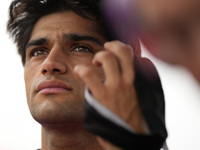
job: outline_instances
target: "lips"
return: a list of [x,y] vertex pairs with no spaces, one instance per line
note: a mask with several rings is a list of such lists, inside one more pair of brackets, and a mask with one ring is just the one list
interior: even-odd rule
[[55,94],[64,92],[69,91],[70,91],[73,89],[67,85],[63,82],[58,80],[47,80],[40,82],[36,87],[36,92],[44,94]]

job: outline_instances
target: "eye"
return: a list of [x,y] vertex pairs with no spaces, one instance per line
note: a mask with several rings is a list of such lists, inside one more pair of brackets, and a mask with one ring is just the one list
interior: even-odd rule
[[42,48],[36,48],[32,50],[30,54],[30,57],[36,57],[42,55],[47,55],[48,53],[46,49]]
[[87,45],[88,46],[81,44],[77,44],[79,45],[75,45],[72,49],[73,52],[77,52],[88,53],[93,53],[93,48]]

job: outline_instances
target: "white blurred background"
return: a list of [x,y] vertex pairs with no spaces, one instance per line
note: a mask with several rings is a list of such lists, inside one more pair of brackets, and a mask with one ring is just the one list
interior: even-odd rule
[[[0,57],[0,95],[1,93],[0,102],[0,150],[35,150],[41,146],[41,135],[40,130],[41,128],[39,124],[33,120],[29,112],[26,102],[25,90],[23,76],[23,68],[20,57],[17,53],[16,47],[6,33],[6,25],[9,3],[10,5],[11,0],[2,0],[0,3],[0,11],[1,9],[0,18],[0,40],[1,44]],[[169,135],[167,142],[170,150],[200,150],[200,141],[199,143],[200,135],[200,87],[189,73],[181,67],[170,66],[154,58],[145,51],[144,56],[150,57],[158,69],[162,82],[165,94],[166,102],[166,122]]]

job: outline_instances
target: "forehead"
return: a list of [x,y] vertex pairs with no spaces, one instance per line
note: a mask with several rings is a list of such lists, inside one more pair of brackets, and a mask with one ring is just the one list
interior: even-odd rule
[[62,12],[50,14],[43,17],[38,20],[33,29],[30,40],[33,39],[41,37],[58,37],[62,35],[64,34],[62,33],[75,33],[93,36],[97,37],[101,39],[105,39],[104,38],[99,31],[99,27],[100,28],[97,23],[93,18],[92,20],[90,19],[84,18],[71,11],[65,11],[67,12]]

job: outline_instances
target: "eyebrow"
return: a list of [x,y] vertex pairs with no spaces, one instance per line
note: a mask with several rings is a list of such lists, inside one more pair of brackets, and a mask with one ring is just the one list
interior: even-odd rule
[[[76,41],[74,42],[81,41],[89,41],[93,43],[100,45],[98,46],[103,46],[103,43],[99,40],[96,38],[92,36],[87,35],[83,35],[71,33],[69,34],[64,34],[62,35],[62,39],[67,42],[70,41]],[[40,38],[39,38],[35,40],[32,40],[26,44],[25,49],[27,49],[32,46],[38,46],[46,44],[48,44],[49,40],[48,38],[44,37]]]
[[76,41],[74,42],[81,41],[89,41],[99,45],[99,46],[103,46],[103,43],[101,42],[96,38],[92,36],[86,35],[72,34],[63,34],[63,40],[68,41]]
[[25,49],[25,50],[30,47],[33,46],[37,46],[46,44],[50,41],[46,38],[38,38],[40,39],[32,40],[26,44]]

